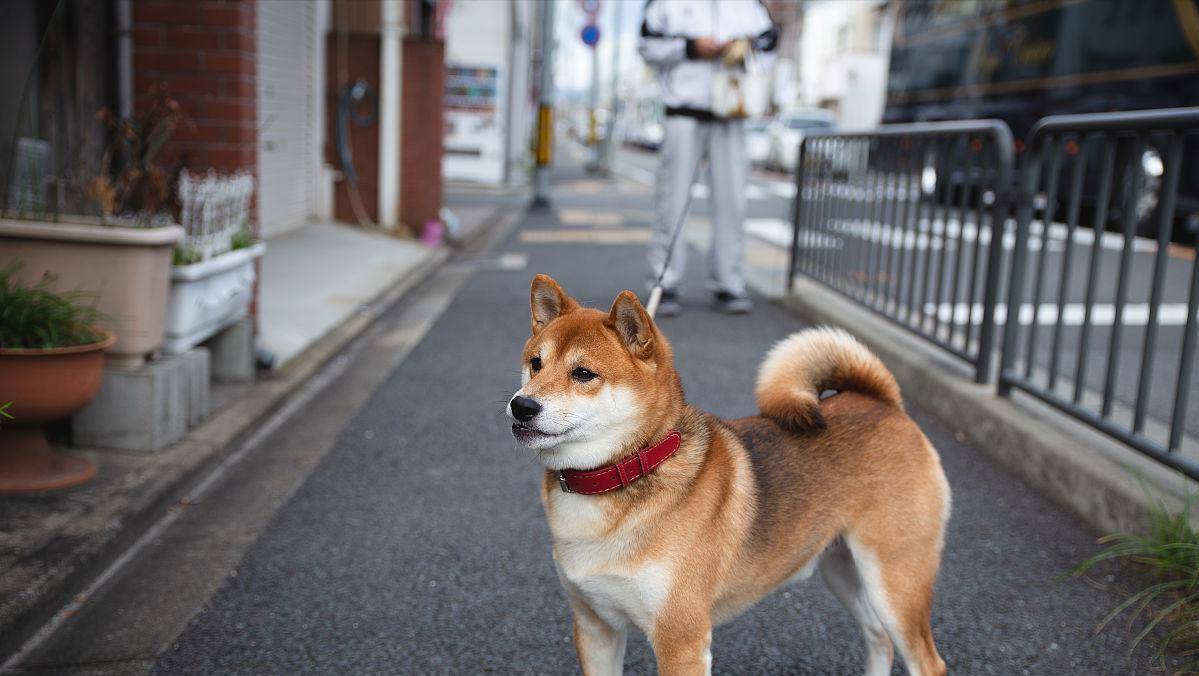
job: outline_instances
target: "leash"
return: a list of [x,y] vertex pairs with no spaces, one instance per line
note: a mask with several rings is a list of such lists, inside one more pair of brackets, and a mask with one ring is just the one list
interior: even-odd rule
[[697,154],[697,161],[690,181],[687,186],[685,200],[670,240],[664,261],[651,290],[649,298],[645,307],[650,318],[654,317],[663,293],[662,281],[671,261],[677,241],[688,214],[693,195],[692,191],[698,180],[703,160],[702,154]]

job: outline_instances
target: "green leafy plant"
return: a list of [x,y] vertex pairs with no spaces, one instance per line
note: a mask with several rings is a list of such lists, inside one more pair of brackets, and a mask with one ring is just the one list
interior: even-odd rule
[[1132,640],[1130,650],[1151,636],[1156,644],[1156,656],[1165,670],[1168,655],[1179,655],[1186,661],[1170,673],[1179,674],[1199,673],[1199,533],[1191,523],[1190,512],[1195,496],[1188,491],[1181,511],[1173,513],[1160,500],[1152,500],[1148,526],[1144,534],[1121,532],[1106,535],[1098,541],[1106,548],[1078,566],[1071,573],[1081,576],[1103,562],[1116,561],[1133,567],[1146,581],[1141,588],[1131,593],[1102,620],[1098,630],[1102,630],[1120,616],[1129,613],[1130,627],[1138,621],[1144,624]]
[[23,263],[15,261],[0,269],[0,349],[46,349],[91,344],[103,340],[105,335],[93,327],[104,317],[94,306],[96,295],[81,291],[57,292],[49,290],[56,280],[55,276],[47,274],[33,286],[24,285],[15,278]]
[[14,420],[16,418],[7,411],[12,406],[13,402],[10,401],[0,405],[0,417],[10,420]]
[[230,241],[230,250],[235,250],[252,247],[256,241],[252,232],[247,227],[235,232]]
[[193,264],[202,261],[202,255],[199,251],[191,247],[181,246],[173,249],[172,254],[172,265],[177,266],[183,266]]

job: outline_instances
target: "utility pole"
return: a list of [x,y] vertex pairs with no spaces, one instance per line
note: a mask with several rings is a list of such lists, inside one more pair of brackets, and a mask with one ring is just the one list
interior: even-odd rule
[[613,51],[611,79],[611,102],[607,133],[604,140],[601,164],[601,171],[607,175],[612,174],[615,150],[614,141],[614,134],[620,103],[618,87],[620,80],[622,18],[623,2],[617,1],[615,5],[615,13],[612,34]]
[[579,0],[580,7],[586,17],[586,23],[581,34],[581,39],[591,50],[591,86],[588,123],[587,143],[589,158],[586,168],[591,172],[601,171],[602,167],[602,149],[598,133],[598,116],[600,101],[600,79],[598,45],[601,32],[599,28],[600,0]]
[[598,45],[591,45],[591,65],[592,77],[591,82],[589,126],[588,141],[590,145],[590,171],[597,171],[601,169],[601,156],[602,150],[599,135],[599,122],[598,117],[600,102],[600,65]]
[[533,205],[548,205],[550,196],[550,167],[552,162],[553,128],[553,63],[554,29],[553,14],[554,2],[546,1],[538,4],[540,15],[539,20],[540,61],[539,102],[537,123],[536,165],[535,169]]

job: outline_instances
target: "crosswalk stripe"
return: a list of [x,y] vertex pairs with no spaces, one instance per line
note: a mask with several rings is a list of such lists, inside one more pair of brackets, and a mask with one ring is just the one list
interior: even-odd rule
[[[982,303],[967,304],[969,303],[926,303],[922,311],[927,315],[936,314],[940,321],[948,323],[952,319],[953,324],[965,324],[969,317],[974,325],[980,324],[983,316]],[[1161,326],[1183,326],[1187,319],[1187,303],[1161,303],[1156,323]],[[1124,306],[1122,316],[1124,326],[1144,326],[1148,324],[1149,303],[1129,303]],[[1115,306],[1111,303],[1097,303],[1092,306],[1090,322],[1091,326],[1112,326],[1115,319]],[[1062,311],[1062,325],[1071,327],[1082,325],[1085,315],[1085,303],[1066,303]],[[1042,303],[1037,306],[1036,321],[1037,325],[1055,325],[1058,317],[1059,305],[1055,303]],[[1034,306],[1030,302],[1020,305],[1019,320],[1021,325],[1032,325],[1034,318]],[[995,309],[996,324],[1004,324],[1007,316],[1007,305],[998,302]]]
[[[754,201],[769,200],[772,196],[791,200],[796,195],[796,190],[793,184],[771,181],[763,185],[755,182],[746,183],[744,193],[746,198]],[[711,195],[711,188],[706,184],[700,183],[692,186],[691,194],[694,199],[708,199]]]
[[795,184],[784,182],[772,181],[766,184],[769,191],[776,196],[788,199],[794,198],[797,192]]

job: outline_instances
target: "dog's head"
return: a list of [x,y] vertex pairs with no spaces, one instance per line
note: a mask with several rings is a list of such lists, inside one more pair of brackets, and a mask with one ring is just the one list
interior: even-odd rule
[[508,402],[507,412],[513,420],[512,433],[520,443],[534,450],[547,469],[588,469],[604,465],[643,444],[663,424],[677,417],[682,405],[682,390],[673,367],[670,347],[637,298],[627,289],[617,296],[609,312],[580,307],[550,276],[538,275],[533,279],[530,293],[532,335],[525,345],[522,358],[522,386]]

